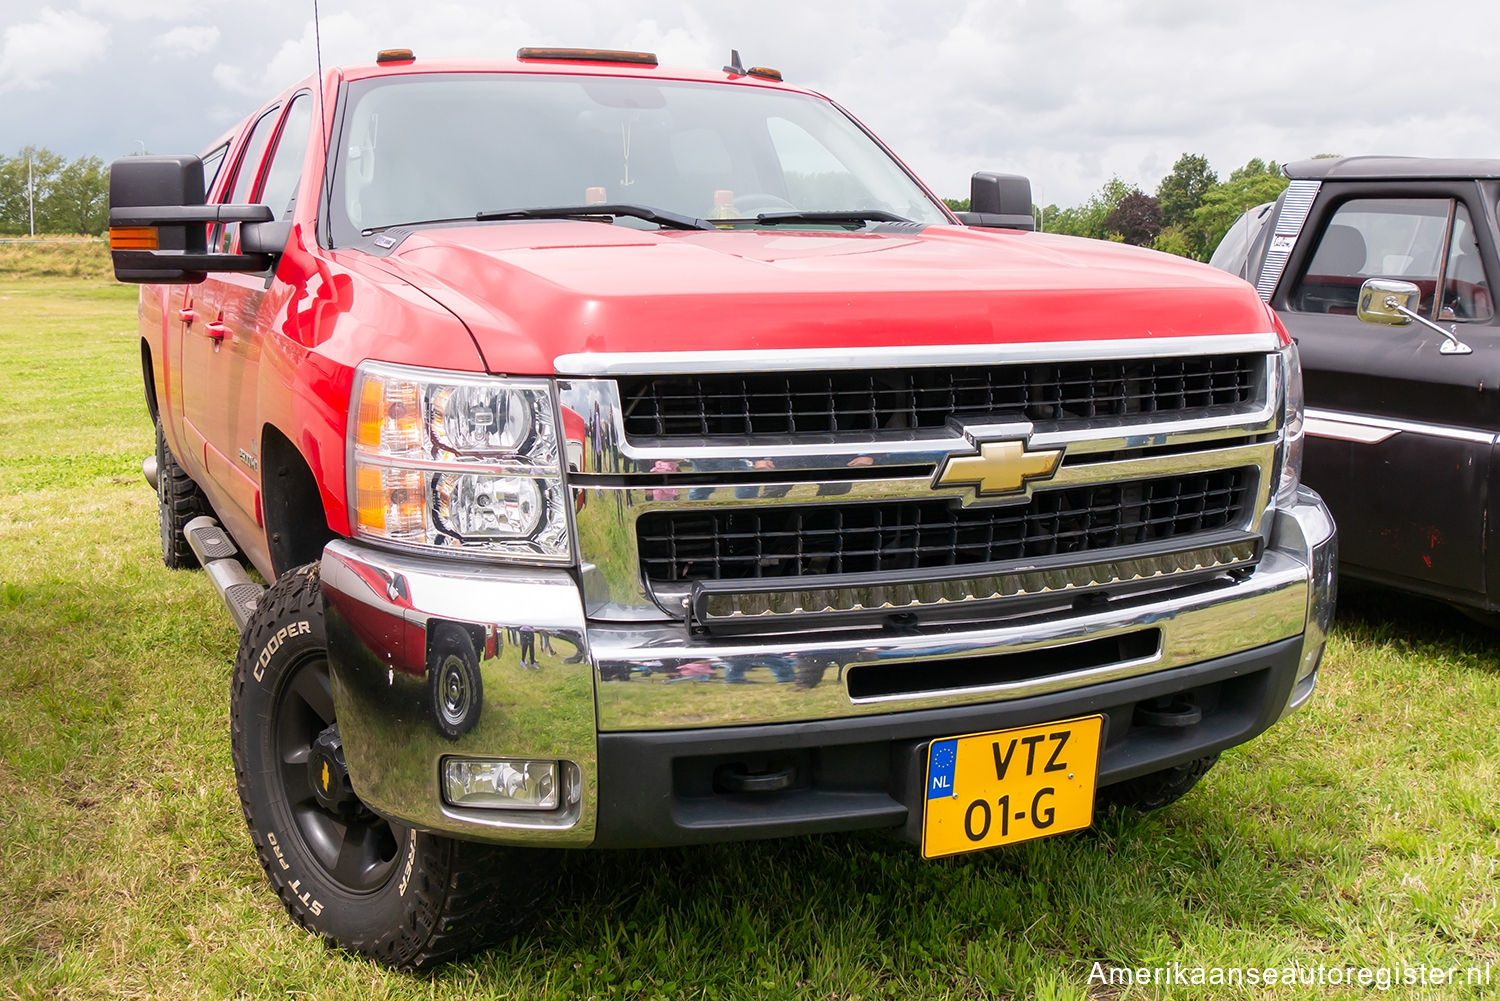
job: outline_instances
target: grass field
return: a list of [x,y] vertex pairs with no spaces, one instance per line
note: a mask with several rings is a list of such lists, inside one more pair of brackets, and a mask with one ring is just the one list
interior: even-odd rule
[[[1357,598],[1345,602],[1312,706],[1226,758],[1189,797],[1157,815],[1106,814],[1091,832],[953,861],[924,864],[909,847],[873,833],[674,851],[576,855],[531,934],[428,977],[393,973],[323,946],[289,924],[257,866],[235,798],[228,743],[228,682],[236,635],[202,574],[164,571],[158,559],[153,497],[138,472],[151,440],[140,389],[132,291],[100,280],[19,276],[0,257],[0,997],[621,998],[1356,997],[1371,991],[1324,986],[1108,988],[1088,983],[1094,964],[1250,967],[1426,965],[1500,968],[1500,639],[1448,611],[1403,599]],[[1395,989],[1384,996],[1484,996],[1495,987]]]

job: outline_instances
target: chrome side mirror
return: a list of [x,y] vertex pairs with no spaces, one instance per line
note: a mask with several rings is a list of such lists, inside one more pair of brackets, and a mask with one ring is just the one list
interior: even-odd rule
[[1456,334],[1456,326],[1446,329],[1413,310],[1420,300],[1420,289],[1413,283],[1399,280],[1373,278],[1362,283],[1357,306],[1357,315],[1361,321],[1380,325],[1403,326],[1414,320],[1442,335],[1444,340],[1438,351],[1445,355],[1464,355],[1472,353],[1472,348],[1460,341]]

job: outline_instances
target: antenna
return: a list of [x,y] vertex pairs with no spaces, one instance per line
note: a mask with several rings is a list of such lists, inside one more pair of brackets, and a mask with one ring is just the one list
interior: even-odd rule
[[319,18],[318,0],[313,0],[315,39],[315,52],[317,75],[317,86],[320,134],[323,138],[325,162],[325,174],[329,143],[326,128],[326,109],[323,103],[324,84],[321,59],[320,16]]
[[[315,39],[315,54],[317,71],[316,88],[319,131],[322,143],[324,159],[320,197],[321,204],[316,218],[321,221],[323,208],[331,198],[331,177],[330,148],[331,144],[330,127],[327,118],[324,97],[326,86],[322,69],[320,23],[318,0],[313,0]],[[327,234],[331,246],[332,236]]]

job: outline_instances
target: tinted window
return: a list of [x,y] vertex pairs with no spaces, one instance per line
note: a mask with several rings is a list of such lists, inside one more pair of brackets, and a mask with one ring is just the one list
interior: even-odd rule
[[204,190],[206,194],[212,192],[214,183],[223,164],[228,148],[228,144],[224,144],[201,158],[204,177]]
[[308,145],[312,103],[310,95],[303,93],[295,98],[287,111],[275,151],[267,169],[257,202],[268,205],[279,219],[284,216],[296,194]]
[[[279,109],[274,109],[265,114],[257,121],[240,157],[233,183],[226,197],[220,200],[225,204],[242,204],[250,201],[250,194],[259,172],[260,166],[275,129]],[[221,253],[230,253],[237,230],[237,224],[218,227],[213,241]]]
[[1420,311],[1431,318],[1441,278],[1444,314],[1456,319],[1486,318],[1493,312],[1470,217],[1465,207],[1451,199],[1415,198],[1407,199],[1354,199],[1340,205],[1324,230],[1306,268],[1290,298],[1290,307],[1297,311],[1355,314],[1360,285],[1370,277],[1391,278],[1414,282],[1421,291]]
[[1439,318],[1445,320],[1489,320],[1493,315],[1493,302],[1479,251],[1471,218],[1465,206],[1459,204],[1454,218],[1452,239],[1444,274],[1443,294]]

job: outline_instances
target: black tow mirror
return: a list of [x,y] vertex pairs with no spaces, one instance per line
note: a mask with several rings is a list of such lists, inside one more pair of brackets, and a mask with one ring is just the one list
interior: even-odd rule
[[1023,176],[979,171],[972,176],[971,187],[970,211],[956,213],[959,219],[967,225],[976,227],[999,228],[1033,231],[1035,227],[1029,179]]
[[109,188],[110,248],[117,281],[192,285],[202,281],[210,271],[258,272],[271,267],[271,254],[263,252],[231,254],[207,252],[207,228],[218,223],[268,223],[274,219],[270,207],[262,205],[206,205],[202,161],[195,156],[124,157],[111,164]]

